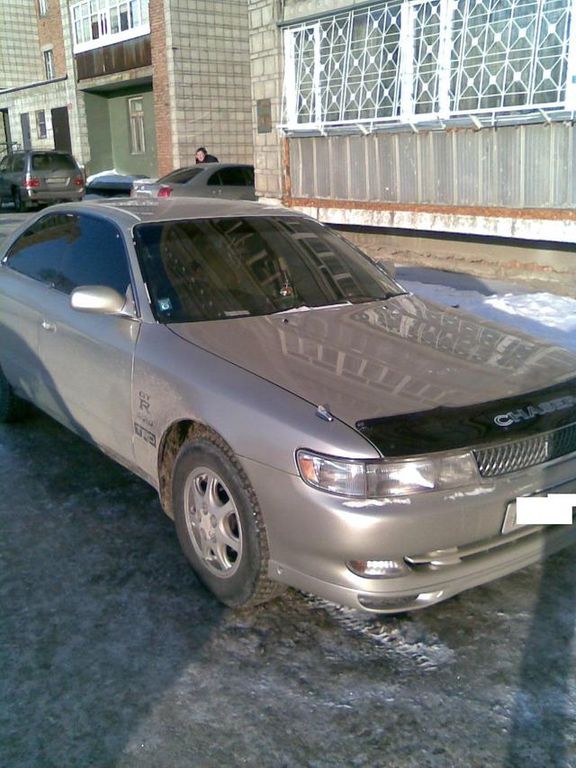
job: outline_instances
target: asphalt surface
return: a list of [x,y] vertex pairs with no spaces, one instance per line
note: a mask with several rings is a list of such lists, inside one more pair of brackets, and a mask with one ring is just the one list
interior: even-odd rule
[[576,691],[574,657],[576,590],[575,547],[535,566],[431,608],[405,616],[371,619],[291,590],[271,604],[237,612],[219,606],[198,583],[179,550],[173,525],[162,513],[154,490],[50,419],[36,413],[24,422],[0,426],[0,764],[4,768],[211,768],[246,766],[257,768],[576,768]]
[[371,619],[292,591],[272,603],[245,612],[221,608],[199,585],[180,552],[172,524],[162,513],[155,494],[149,487],[45,416],[37,415],[18,425],[0,425],[0,604],[2,608],[0,658],[0,765],[4,768],[219,768],[226,765],[280,768],[351,766],[390,768],[568,767],[576,765],[576,696],[573,653],[576,588],[575,549],[551,557],[543,567],[533,567],[429,609],[406,616]]

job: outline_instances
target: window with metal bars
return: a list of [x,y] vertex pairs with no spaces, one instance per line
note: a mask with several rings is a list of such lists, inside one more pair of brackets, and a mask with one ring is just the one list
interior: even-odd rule
[[285,57],[285,128],[293,129],[353,124],[404,123],[447,119],[469,115],[518,114],[548,110],[571,111],[576,110],[576,37],[570,35],[576,4],[571,0],[398,0],[384,3],[380,2],[285,27],[284,33]]

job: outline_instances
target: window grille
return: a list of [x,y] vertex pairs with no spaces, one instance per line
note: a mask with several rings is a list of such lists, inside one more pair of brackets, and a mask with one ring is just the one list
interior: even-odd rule
[[410,124],[425,121],[439,121],[474,115],[514,114],[517,120],[523,114],[555,110],[571,112],[576,109],[576,33],[571,31],[573,18],[576,24],[576,0],[394,0],[339,12],[285,28],[285,119],[284,128],[291,130],[358,124]]
[[71,5],[70,9],[74,42],[74,53],[77,53],[150,33],[149,20],[149,0],[82,0]]

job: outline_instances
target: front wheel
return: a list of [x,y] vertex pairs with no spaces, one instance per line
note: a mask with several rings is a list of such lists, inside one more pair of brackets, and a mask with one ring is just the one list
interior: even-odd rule
[[208,433],[198,439],[185,443],[177,456],[173,476],[173,498],[175,523],[181,547],[201,581],[221,602],[232,607],[246,607],[267,601],[284,591],[285,587],[268,579],[268,543],[265,528],[254,491],[237,460],[226,444],[215,435]]

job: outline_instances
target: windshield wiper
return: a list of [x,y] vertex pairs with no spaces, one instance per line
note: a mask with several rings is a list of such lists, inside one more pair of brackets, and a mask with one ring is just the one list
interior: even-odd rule
[[387,294],[382,296],[356,296],[348,297],[348,302],[352,304],[357,304],[373,302],[386,301],[390,299],[398,296],[405,295],[409,292],[406,291],[401,291]]

